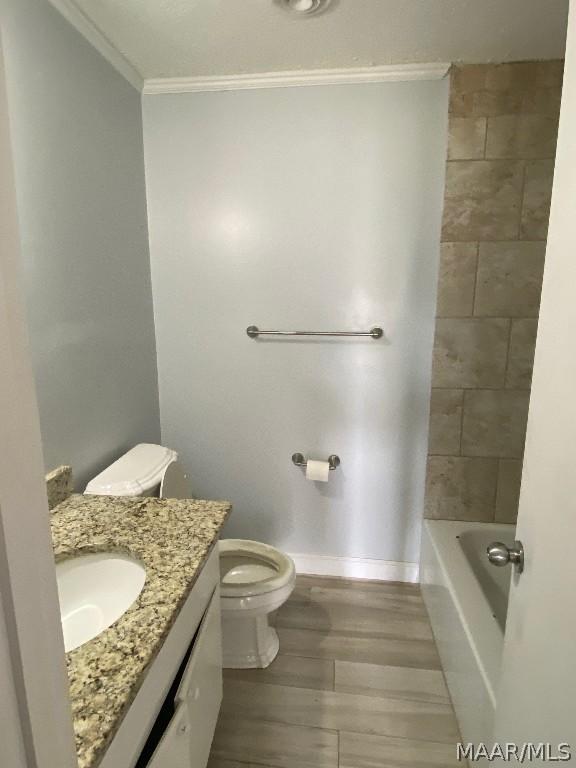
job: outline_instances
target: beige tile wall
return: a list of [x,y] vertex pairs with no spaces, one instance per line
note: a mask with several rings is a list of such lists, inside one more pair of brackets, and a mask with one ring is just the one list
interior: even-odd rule
[[432,382],[429,455],[425,512],[427,518],[512,522],[516,519],[521,468],[545,250],[561,90],[563,61],[464,66],[452,68],[448,156]]

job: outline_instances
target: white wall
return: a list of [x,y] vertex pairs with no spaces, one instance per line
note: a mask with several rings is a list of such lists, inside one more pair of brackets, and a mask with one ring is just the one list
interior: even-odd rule
[[160,439],[156,361],[148,247],[140,95],[44,0],[0,0],[21,234],[23,268],[46,469],[65,462],[73,465],[78,487],[135,442]]
[[[231,498],[235,508],[226,534],[263,540],[291,552],[417,561],[423,495],[436,279],[445,154],[448,81],[302,88],[144,97],[145,152],[163,442],[181,452],[199,497]],[[244,332],[251,323],[263,328],[366,329],[378,323],[385,329],[386,340],[251,341]],[[326,485],[309,483],[289,459],[296,450],[317,458],[339,453],[343,464]]]

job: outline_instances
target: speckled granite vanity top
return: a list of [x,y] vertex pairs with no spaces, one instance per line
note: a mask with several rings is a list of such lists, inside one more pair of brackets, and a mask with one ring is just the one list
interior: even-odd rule
[[138,599],[118,621],[94,639],[67,654],[67,663],[79,768],[91,768],[98,763],[143,682],[145,674],[161,647],[207,558],[231,509],[228,502],[160,499],[143,497],[115,497],[72,495],[55,508],[51,520],[55,556],[57,561],[82,553],[109,551],[128,553],[146,565],[146,583]]

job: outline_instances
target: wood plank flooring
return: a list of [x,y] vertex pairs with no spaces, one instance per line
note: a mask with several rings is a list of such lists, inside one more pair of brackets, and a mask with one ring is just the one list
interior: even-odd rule
[[292,596],[274,619],[280,638],[280,654],[267,670],[225,670],[223,705],[208,768],[451,768],[458,765],[455,745],[460,737],[419,587],[414,585],[299,576]]

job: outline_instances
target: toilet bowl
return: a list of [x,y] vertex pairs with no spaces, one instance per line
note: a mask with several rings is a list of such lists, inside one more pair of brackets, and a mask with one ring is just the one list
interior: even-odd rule
[[295,568],[292,559],[270,545],[248,540],[229,539],[219,541],[219,548],[221,583],[220,582],[223,639],[223,667],[228,668],[265,668],[272,662],[278,653],[279,643],[277,632],[269,623],[269,615],[280,607],[290,596],[295,584]]

